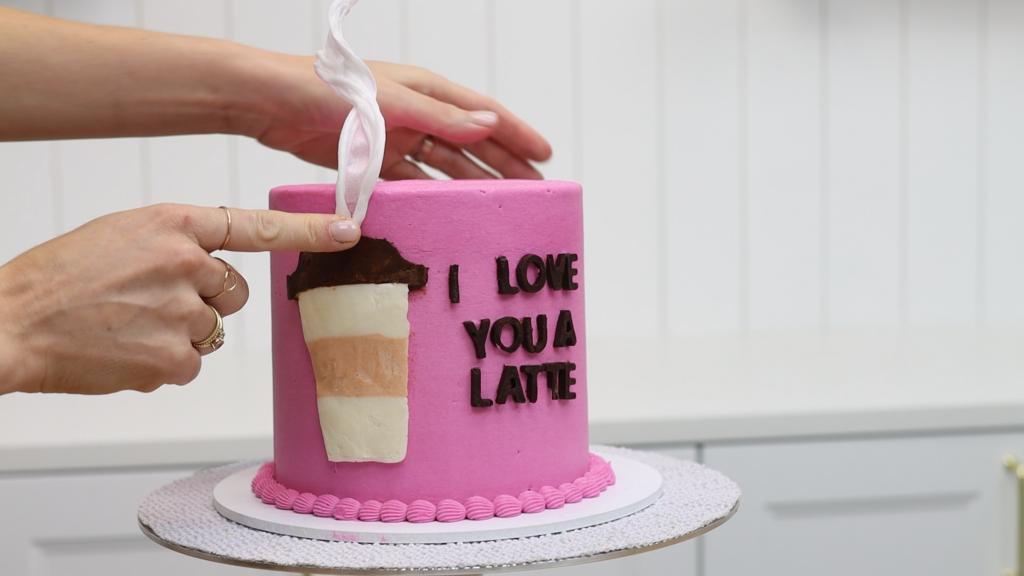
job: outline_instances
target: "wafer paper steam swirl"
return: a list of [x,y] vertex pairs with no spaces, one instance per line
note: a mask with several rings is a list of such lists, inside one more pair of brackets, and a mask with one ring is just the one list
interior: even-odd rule
[[334,0],[329,11],[330,29],[324,51],[318,51],[315,66],[316,73],[341,97],[353,105],[340,134],[338,154],[338,179],[336,188],[337,204],[336,212],[361,224],[365,216],[368,202],[380,174],[385,146],[385,123],[376,100],[377,88],[373,74],[363,61],[356,56],[343,38],[342,26],[345,18],[358,0]]

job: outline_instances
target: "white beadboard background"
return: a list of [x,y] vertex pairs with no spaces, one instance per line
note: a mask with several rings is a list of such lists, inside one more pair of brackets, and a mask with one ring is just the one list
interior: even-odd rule
[[[591,337],[738,335],[763,332],[1001,324],[1024,321],[1024,0],[362,0],[347,25],[350,42],[362,57],[421,65],[498,99],[539,129],[552,142],[556,155],[541,169],[548,178],[582,181],[585,189],[588,326]],[[163,201],[264,208],[268,189],[279,184],[334,180],[333,173],[231,135],[178,137],[0,144],[0,261],[104,213]],[[329,0],[0,0],[1,4],[71,19],[222,38],[277,51],[311,54],[323,44]],[[231,345],[255,352],[269,349],[268,256],[230,255],[254,290],[249,306],[231,321]]]

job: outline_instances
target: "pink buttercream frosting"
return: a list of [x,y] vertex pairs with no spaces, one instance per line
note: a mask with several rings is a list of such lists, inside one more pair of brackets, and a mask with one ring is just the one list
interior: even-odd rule
[[540,494],[531,490],[527,490],[520,494],[518,499],[522,504],[522,513],[537,513],[546,509],[545,498]]
[[479,496],[472,496],[466,500],[467,520],[485,520],[493,517],[495,512],[495,504],[486,498]]
[[291,509],[297,513],[304,514],[308,514],[312,513],[317,496],[311,493],[302,493],[294,502]]
[[357,520],[361,511],[361,504],[353,498],[345,498],[338,501],[333,511],[333,517],[339,520]]
[[444,499],[437,504],[436,520],[440,522],[454,522],[466,519],[466,507],[460,502],[450,499]]
[[379,521],[381,518],[382,503],[375,500],[366,500],[360,507],[357,519],[361,521]]
[[408,504],[394,498],[382,503],[373,499],[362,502],[352,498],[340,498],[331,494],[317,496],[311,493],[299,493],[282,485],[273,477],[274,465],[271,461],[262,465],[251,484],[254,494],[265,503],[300,513],[345,520],[422,523],[431,521],[454,522],[465,519],[482,520],[494,517],[513,517],[523,513],[537,513],[547,509],[561,508],[567,503],[576,503],[583,499],[596,497],[615,481],[611,465],[599,456],[591,454],[590,469],[582,476],[571,483],[564,483],[560,487],[544,486],[537,491],[525,489],[517,498],[503,493],[492,500],[479,496],[472,496],[463,503],[453,499],[442,499],[435,505],[429,501],[420,499]]
[[566,502],[564,493],[556,488],[549,486],[545,486],[540,489],[540,493],[544,498],[546,509],[556,509],[564,507]]
[[402,522],[406,520],[407,515],[408,505],[398,500],[393,499],[385,502],[381,505],[380,519],[384,522],[391,523]]
[[592,479],[585,476],[574,481],[574,484],[579,487],[584,498],[592,498],[598,496],[601,491],[601,485],[596,482]]
[[414,523],[423,523],[432,521],[436,518],[437,509],[433,504],[425,500],[416,500],[409,504],[407,511],[407,521]]
[[565,483],[558,487],[565,497],[565,503],[577,503],[583,499],[583,494],[581,489],[574,483]]
[[287,489],[287,488],[278,492],[275,498],[275,506],[280,509],[287,510],[293,509],[294,504],[299,495],[299,492],[293,489]]
[[267,482],[261,496],[263,503],[271,505],[275,504],[276,499],[279,493],[286,490],[285,487],[275,482]]
[[335,508],[339,501],[338,497],[331,494],[326,494],[318,497],[314,503],[312,511],[313,514],[318,517],[329,517],[333,516]]
[[515,517],[522,513],[522,502],[512,496],[503,494],[496,497],[494,503],[495,516],[503,518]]

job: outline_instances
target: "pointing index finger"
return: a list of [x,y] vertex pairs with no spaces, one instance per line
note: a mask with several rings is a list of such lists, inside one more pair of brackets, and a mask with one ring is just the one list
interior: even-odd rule
[[[192,236],[201,247],[209,252],[221,249],[240,252],[279,251],[296,251],[327,252],[348,249],[355,245],[360,237],[360,228],[353,220],[333,214],[296,214],[270,210],[251,210],[235,208],[211,208],[186,206],[182,224],[182,231]],[[230,236],[228,232],[228,222],[226,212],[230,212],[231,222]]]

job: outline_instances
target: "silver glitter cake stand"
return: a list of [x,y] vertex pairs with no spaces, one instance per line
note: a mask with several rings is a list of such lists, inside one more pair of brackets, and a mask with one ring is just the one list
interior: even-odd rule
[[662,495],[651,505],[628,516],[586,528],[545,535],[499,540],[437,544],[373,544],[318,540],[285,536],[256,530],[228,520],[215,511],[212,493],[221,480],[254,463],[246,462],[206,470],[156,490],[145,499],[139,509],[139,523],[143,533],[158,544],[190,556],[231,565],[295,573],[360,575],[383,574],[404,574],[463,575],[519,571],[566,566],[617,558],[654,550],[697,537],[725,523],[738,509],[740,491],[736,484],[722,474],[701,465],[650,452],[595,446],[593,450],[626,456],[655,468],[662,476]]

